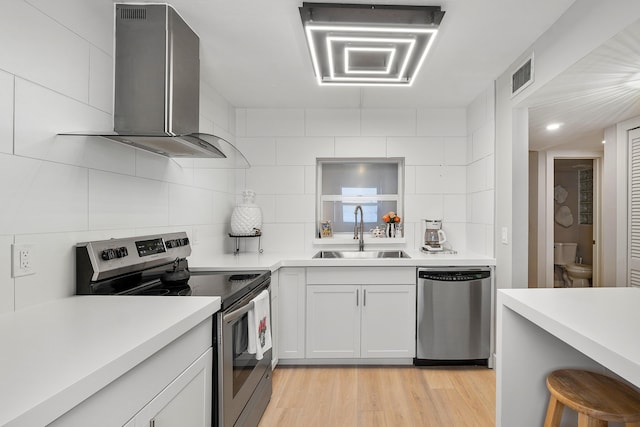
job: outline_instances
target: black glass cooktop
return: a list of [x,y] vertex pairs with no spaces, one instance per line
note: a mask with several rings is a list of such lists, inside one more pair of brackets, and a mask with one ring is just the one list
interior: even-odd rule
[[220,296],[222,309],[229,307],[244,295],[263,283],[270,277],[270,271],[231,272],[217,271],[215,272],[192,272],[186,284],[168,284],[157,280],[151,281],[146,284],[118,293],[122,295],[173,296]]

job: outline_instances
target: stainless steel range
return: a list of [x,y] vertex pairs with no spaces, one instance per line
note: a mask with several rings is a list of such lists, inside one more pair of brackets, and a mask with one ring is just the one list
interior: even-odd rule
[[270,271],[227,272],[221,271],[199,272],[189,272],[187,258],[191,253],[190,242],[185,232],[87,242],[76,245],[76,293],[98,295],[140,295],[219,296],[221,300],[221,311],[214,317],[214,378],[212,426],[256,426],[270,400],[272,387],[271,350],[267,351],[260,360],[248,352],[248,313],[252,308],[252,300],[265,289],[270,291]]

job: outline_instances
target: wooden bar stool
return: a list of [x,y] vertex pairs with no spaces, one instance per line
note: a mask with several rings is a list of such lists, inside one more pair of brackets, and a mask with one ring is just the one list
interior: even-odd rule
[[548,375],[546,381],[550,396],[544,427],[559,427],[564,407],[567,406],[578,413],[578,427],[607,427],[609,422],[623,422],[628,427],[640,427],[640,394],[637,390],[622,382],[607,376],[588,371],[571,369],[564,369],[555,371]]

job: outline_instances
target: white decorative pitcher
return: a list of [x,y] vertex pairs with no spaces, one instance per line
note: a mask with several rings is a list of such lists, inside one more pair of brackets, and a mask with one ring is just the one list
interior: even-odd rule
[[260,207],[255,202],[255,192],[251,190],[246,190],[242,192],[243,202],[237,205],[233,210],[231,217],[231,234],[236,235],[251,235],[256,233],[255,229],[262,229],[262,212]]

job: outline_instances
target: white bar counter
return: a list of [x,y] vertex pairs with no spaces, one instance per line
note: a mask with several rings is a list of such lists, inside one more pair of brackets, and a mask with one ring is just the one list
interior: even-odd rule
[[220,299],[216,297],[200,297],[94,296],[75,296],[50,302],[0,316],[0,426],[35,426],[48,424],[150,357],[167,345],[209,318],[220,309]]
[[[518,426],[522,427],[543,425],[548,399],[546,377],[551,371],[561,368],[583,368],[619,377],[640,388],[640,289],[627,287],[615,288],[510,289],[498,291],[497,308],[497,331],[496,362],[497,376],[496,425],[504,427]],[[566,410],[565,423],[574,417]]]

